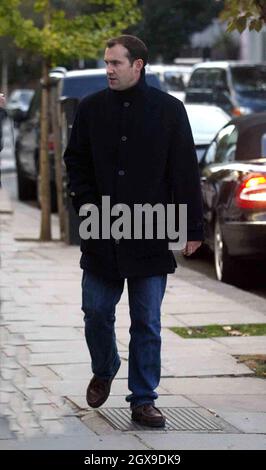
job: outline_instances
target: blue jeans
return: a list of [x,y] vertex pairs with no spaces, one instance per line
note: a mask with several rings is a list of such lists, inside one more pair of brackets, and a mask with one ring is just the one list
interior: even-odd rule
[[[153,403],[158,396],[155,390],[159,384],[161,371],[161,334],[160,310],[166,286],[167,275],[158,276],[131,278],[127,279],[128,289],[130,319],[131,317],[128,370],[128,388],[132,393],[125,398],[130,403],[131,408],[146,403]],[[119,368],[121,363],[116,344],[115,327],[115,309],[124,289],[124,279],[118,280],[108,280],[84,269],[82,280],[82,309],[84,313],[85,329],[85,336],[92,362],[92,370],[95,375],[104,379],[108,379],[115,375]]]

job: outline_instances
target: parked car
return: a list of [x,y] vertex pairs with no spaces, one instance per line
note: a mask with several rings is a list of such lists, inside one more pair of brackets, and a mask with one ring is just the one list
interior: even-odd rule
[[29,109],[32,98],[34,94],[34,89],[14,89],[11,93],[8,99],[6,107],[7,112],[9,116],[13,119],[16,124],[20,123],[26,115]]
[[219,62],[211,61],[198,64],[194,66],[186,91],[185,98],[185,103],[197,103],[214,104],[222,108],[232,116],[238,116],[254,112],[260,112],[266,110],[266,64],[247,63],[238,61],[221,61]]
[[[39,189],[39,153],[40,131],[40,112],[41,90],[39,87],[33,97],[30,108],[23,118],[16,141],[15,153],[17,169],[18,195],[20,200],[39,199],[38,193]],[[106,69],[95,69],[68,71],[62,68],[57,68],[50,72],[50,78],[54,80],[56,84],[58,92],[58,98],[63,101],[67,98],[71,98],[79,100],[86,95],[92,94],[107,87]],[[55,211],[57,206],[57,202],[55,179],[54,144],[53,135],[51,131],[49,137],[48,148],[50,163],[51,193],[51,200],[52,210]],[[146,74],[147,84],[161,89],[161,83],[156,74],[149,72]]]
[[216,274],[218,280],[230,283],[240,282],[241,276],[241,261],[249,262],[253,260],[266,261],[266,112],[232,119],[229,123],[220,130],[208,148],[200,164],[202,189],[204,209],[205,235],[205,243],[214,253],[214,258]]
[[165,90],[166,91],[182,101],[184,101],[185,95],[185,88],[188,82],[192,69],[192,65],[188,65],[162,64],[149,64],[147,69],[152,72],[157,74],[162,83]]
[[197,104],[184,104],[187,112],[191,127],[196,149],[197,153],[198,162],[200,162],[207,148],[219,130],[231,119],[230,115],[217,106],[213,106]]
[[[3,147],[2,131],[3,123],[6,117],[7,116],[6,111],[4,108],[0,107],[0,153]],[[0,179],[1,177],[1,169],[0,171]],[[0,183],[1,185],[1,180]]]

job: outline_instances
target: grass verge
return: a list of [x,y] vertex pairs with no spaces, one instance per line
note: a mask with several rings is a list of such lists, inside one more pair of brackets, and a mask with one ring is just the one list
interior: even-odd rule
[[266,355],[238,355],[240,356],[235,356],[237,360],[237,362],[242,363],[243,363],[253,371],[254,371],[256,376],[262,378],[266,378]]
[[240,336],[257,336],[266,335],[266,324],[245,324],[223,325],[210,325],[190,327],[173,327],[169,329],[183,338],[208,338],[217,337]]

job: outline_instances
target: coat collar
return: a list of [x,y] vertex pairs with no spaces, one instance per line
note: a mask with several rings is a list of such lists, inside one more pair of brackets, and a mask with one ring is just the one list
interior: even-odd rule
[[121,90],[113,90],[109,88],[108,90],[112,97],[113,97],[119,101],[130,101],[139,96],[146,93],[148,89],[148,86],[145,77],[145,70],[143,70],[143,72],[138,82],[133,86],[125,90],[119,91]]

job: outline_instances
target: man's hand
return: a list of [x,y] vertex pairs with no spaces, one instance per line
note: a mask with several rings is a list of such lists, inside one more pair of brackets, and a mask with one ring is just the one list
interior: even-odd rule
[[5,107],[6,101],[4,94],[0,93],[0,107]]
[[182,251],[183,255],[188,256],[192,255],[201,245],[203,243],[200,241],[188,241],[186,244],[185,248]]

